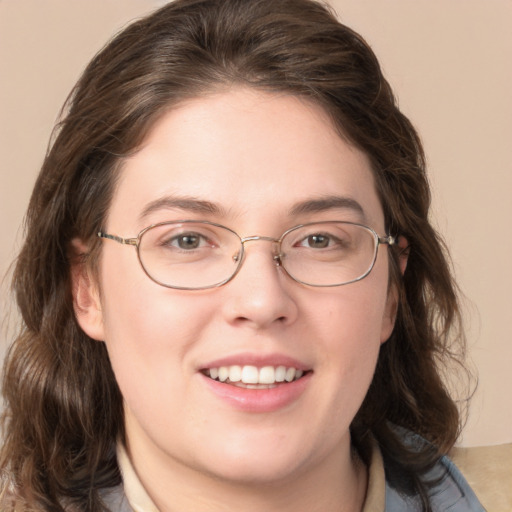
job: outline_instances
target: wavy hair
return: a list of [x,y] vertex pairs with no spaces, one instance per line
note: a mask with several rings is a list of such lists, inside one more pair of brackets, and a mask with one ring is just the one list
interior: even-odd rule
[[[6,407],[3,419],[4,439],[0,462],[5,487],[14,501],[2,510],[14,510],[15,505],[36,510],[62,511],[73,505],[78,510],[105,510],[100,491],[121,483],[115,452],[116,439],[123,438],[123,402],[103,343],[90,339],[79,327],[73,311],[70,272],[74,257],[70,243],[75,236],[87,242],[92,251],[81,263],[94,269],[100,247],[96,235],[103,225],[115,187],[120,161],[136,151],[160,115],[184,100],[236,85],[299,96],[321,106],[330,115],[340,134],[370,157],[388,232],[408,240],[408,266],[403,276],[398,270],[399,253],[391,252],[391,282],[399,291],[399,304],[395,328],[390,339],[382,346],[373,382],[351,428],[354,443],[364,456],[366,439],[371,434],[378,442],[386,458],[408,470],[413,491],[421,495],[428,511],[427,487],[421,476],[455,441],[459,432],[459,413],[444,384],[439,364],[463,353],[457,296],[443,244],[429,221],[430,194],[422,146],[415,129],[399,109],[372,49],[358,34],[340,23],[326,5],[309,0],[177,0],[125,28],[91,61],[68,98],[33,191],[25,221],[26,240],[17,259],[12,282],[23,325],[6,358],[3,386]],[[418,433],[438,449],[426,448],[413,452],[399,440],[396,425]]]

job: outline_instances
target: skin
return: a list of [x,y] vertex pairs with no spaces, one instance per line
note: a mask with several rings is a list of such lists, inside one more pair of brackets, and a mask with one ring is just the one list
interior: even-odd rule
[[[388,285],[388,246],[380,246],[375,267],[365,279],[346,286],[318,289],[294,282],[273,262],[270,243],[262,241],[247,243],[245,260],[238,276],[222,287],[194,292],[163,288],[149,279],[139,265],[134,248],[104,240],[97,283],[79,271],[75,277],[75,307],[80,325],[93,339],[105,341],[125,403],[127,450],[141,481],[160,510],[331,511],[360,510],[366,493],[366,469],[351,452],[349,428],[372,380],[380,345],[392,334],[397,295]],[[269,94],[238,88],[191,100],[167,112],[153,128],[140,151],[124,162],[105,227],[107,232],[131,238],[150,223],[187,218],[217,221],[243,236],[258,235],[279,237],[285,230],[300,223],[325,220],[360,221],[384,236],[384,219],[368,158],[340,137],[321,108],[294,97]],[[213,395],[199,370],[218,358],[240,354],[280,354],[297,359],[313,372],[300,398],[275,412],[261,413],[242,411]],[[140,218],[147,205],[159,198],[178,195],[214,202],[223,211],[214,213],[161,207]],[[351,208],[333,208],[323,212],[290,213],[295,203],[334,195],[352,198],[362,206],[363,214]]]

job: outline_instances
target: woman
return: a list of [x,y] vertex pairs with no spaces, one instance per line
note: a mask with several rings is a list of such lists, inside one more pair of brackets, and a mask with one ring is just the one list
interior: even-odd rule
[[15,269],[14,286],[24,325],[9,354],[4,379],[6,403],[2,510],[320,510],[483,510],[456,468],[444,456],[459,434],[459,414],[442,381],[436,363],[451,354],[448,338],[458,326],[459,314],[454,286],[439,238],[428,222],[429,196],[421,144],[410,122],[400,113],[376,59],[362,38],[340,23],[322,5],[306,0],[179,0],[126,28],[89,65],[73,92],[33,192],[27,216],[27,237]]

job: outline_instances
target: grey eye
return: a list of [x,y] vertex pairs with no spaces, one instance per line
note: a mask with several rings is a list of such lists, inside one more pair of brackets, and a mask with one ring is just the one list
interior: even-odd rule
[[307,245],[312,248],[325,248],[329,246],[330,241],[330,237],[320,234],[314,234],[316,235],[311,235],[307,237]]
[[175,239],[177,244],[179,248],[184,249],[195,249],[199,247],[201,243],[201,239],[202,237],[196,234],[191,233],[187,234],[181,235]]

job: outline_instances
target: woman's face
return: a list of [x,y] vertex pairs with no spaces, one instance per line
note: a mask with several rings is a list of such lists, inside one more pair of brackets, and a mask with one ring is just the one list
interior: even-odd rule
[[[139,264],[135,248],[104,239],[99,270],[99,298],[91,287],[93,305],[78,317],[83,328],[94,338],[105,341],[125,403],[127,445],[137,468],[143,473],[187,470],[236,482],[279,482],[350,457],[349,426],[361,404],[373,376],[380,345],[390,336],[396,299],[388,289],[388,257],[386,245],[380,247],[374,270],[363,280],[345,286],[317,288],[296,283],[273,261],[272,244],[263,240],[247,242],[244,262],[236,277],[224,286],[195,292],[166,288],[149,279]],[[384,236],[384,220],[367,157],[337,135],[326,114],[318,107],[292,96],[267,94],[239,88],[190,101],[166,113],[153,128],[140,151],[124,162],[104,231],[124,237],[134,237],[146,226],[159,222],[186,219],[214,221],[235,230],[242,237],[257,235],[278,238],[285,230],[302,223],[329,220],[361,222]],[[294,368],[305,371],[302,379],[265,389],[250,389],[212,380],[206,373],[221,366]]]

